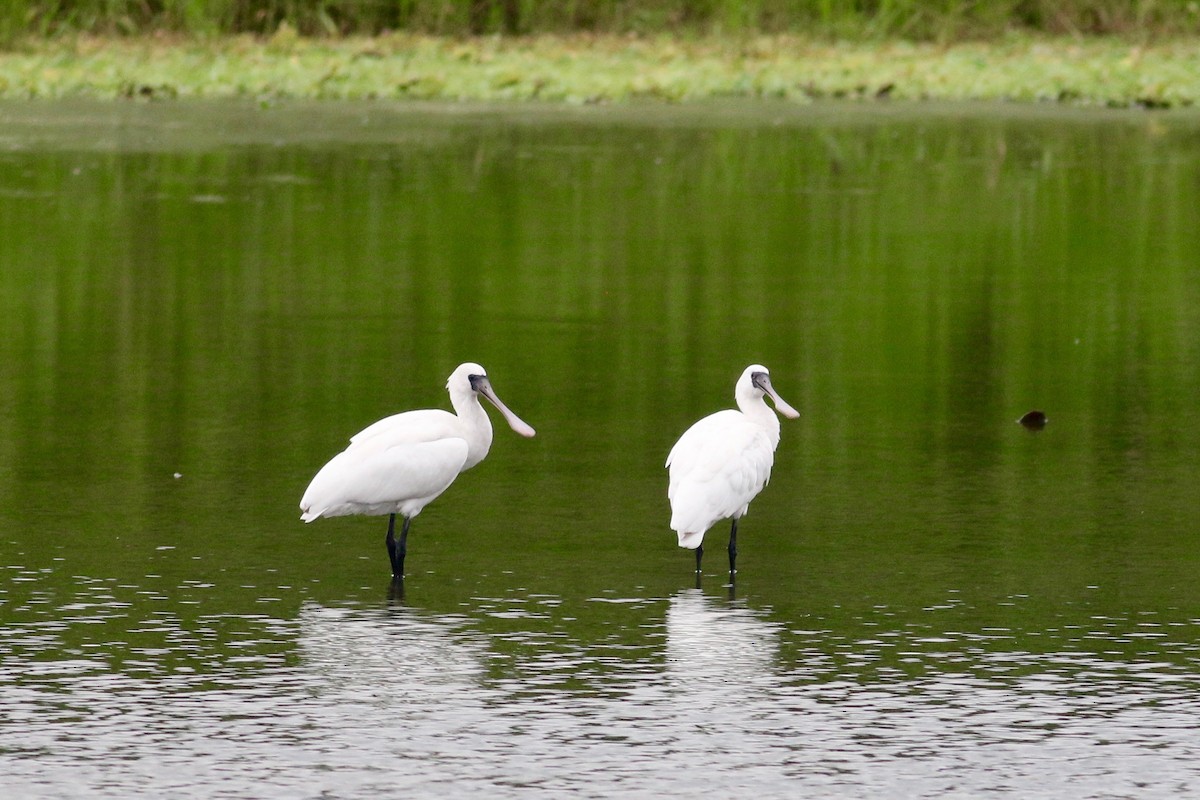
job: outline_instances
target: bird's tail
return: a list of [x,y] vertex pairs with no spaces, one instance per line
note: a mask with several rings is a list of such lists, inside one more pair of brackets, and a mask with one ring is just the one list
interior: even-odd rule
[[309,510],[301,507],[302,512],[301,520],[307,523],[315,520],[320,517],[322,512]]
[[701,545],[703,540],[704,532],[678,532],[678,540],[679,546],[688,549],[695,549]]

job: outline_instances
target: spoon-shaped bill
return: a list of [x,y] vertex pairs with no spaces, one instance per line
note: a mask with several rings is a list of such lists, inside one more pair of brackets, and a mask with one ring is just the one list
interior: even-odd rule
[[786,417],[794,419],[799,417],[800,413],[780,396],[774,389],[767,374],[763,373],[756,373],[755,380],[757,386],[772,398],[774,404],[777,411]]
[[535,436],[535,431],[532,427],[522,420],[503,403],[495,393],[488,381],[484,378],[475,384],[476,390],[490,401],[501,413],[513,431],[526,438]]

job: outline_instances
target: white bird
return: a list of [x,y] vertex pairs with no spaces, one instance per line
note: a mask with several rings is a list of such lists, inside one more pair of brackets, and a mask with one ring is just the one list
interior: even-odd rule
[[[350,445],[324,465],[312,480],[300,503],[302,521],[310,522],[318,518],[359,514],[390,515],[386,542],[394,576],[402,578],[407,536],[412,519],[451,485],[459,474],[481,462],[488,452],[494,435],[490,420],[478,399],[481,394],[496,406],[515,433],[532,438],[536,431],[508,409],[495,394],[482,365],[466,362],[455,369],[446,384],[456,414],[437,409],[414,410],[385,417],[350,438]],[[394,539],[395,514],[403,515],[403,525],[399,542]]]
[[747,512],[749,504],[768,482],[780,433],[780,421],[764,401],[764,395],[770,395],[778,412],[789,418],[798,418],[799,412],[781,398],[772,387],[767,367],[753,364],[745,369],[734,387],[738,410],[722,410],[698,420],[680,437],[668,455],[669,483],[668,495],[672,511],[670,526],[677,533],[679,546],[696,550],[696,572],[700,573],[704,533],[721,519],[733,518],[728,549],[731,574],[735,572],[737,527],[739,518]]

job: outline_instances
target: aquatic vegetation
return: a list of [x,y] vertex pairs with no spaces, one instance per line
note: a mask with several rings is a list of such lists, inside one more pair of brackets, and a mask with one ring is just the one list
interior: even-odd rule
[[1173,107],[1194,105],[1200,97],[1200,41],[1185,40],[1140,46],[1122,40],[1013,37],[999,41],[942,45],[893,41],[878,43],[829,43],[789,36],[679,38],[576,35],[567,36],[450,38],[399,34],[371,37],[328,39],[300,37],[286,25],[270,38],[175,39],[162,37],[57,39],[31,42],[0,56],[0,98],[286,98],[425,99],[474,101],[619,102],[640,99],[681,102],[719,97],[768,98],[802,102],[820,98],[1048,101],[1117,106]]
[[320,0],[55,0],[6,0],[0,15],[0,41],[29,36],[73,34],[140,35],[163,32],[192,35],[271,34],[282,24],[308,35],[378,35],[389,31],[456,36],[502,33],[509,35],[563,34],[572,32],[707,35],[751,32],[786,33],[865,40],[891,36],[944,42],[972,38],[1003,36],[1012,31],[1062,34],[1160,36],[1200,33],[1200,7],[1195,0],[889,0],[570,0]]

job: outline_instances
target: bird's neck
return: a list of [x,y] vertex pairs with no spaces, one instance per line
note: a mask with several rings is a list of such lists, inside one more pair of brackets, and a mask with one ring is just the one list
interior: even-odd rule
[[766,403],[764,397],[759,397],[752,400],[739,399],[738,405],[747,420],[763,428],[770,440],[773,449],[778,445],[780,438],[780,422],[778,416]]
[[493,436],[493,429],[488,415],[476,398],[472,397],[460,401],[456,400],[453,404],[462,429],[463,436],[468,445],[468,457],[463,469],[469,469],[484,459],[490,448]]

